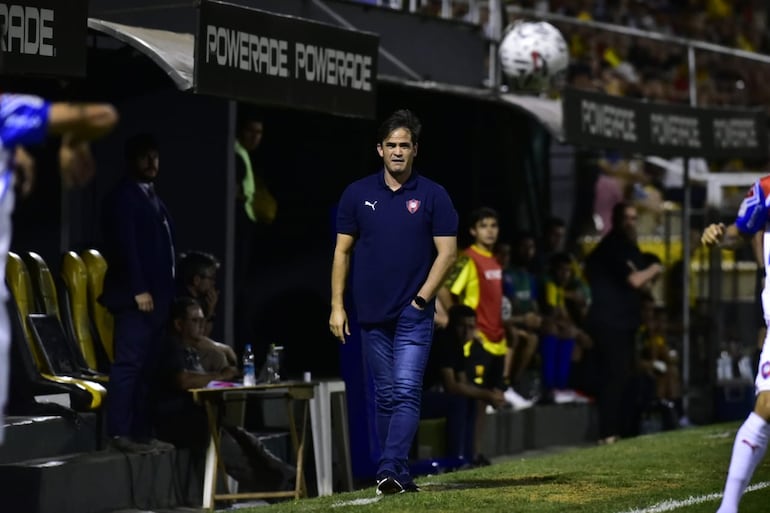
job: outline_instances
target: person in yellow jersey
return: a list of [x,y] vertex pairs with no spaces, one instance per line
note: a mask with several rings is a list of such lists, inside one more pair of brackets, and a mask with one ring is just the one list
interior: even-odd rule
[[[473,383],[484,388],[506,390],[504,379],[506,358],[509,348],[502,316],[503,290],[503,271],[493,252],[499,233],[498,213],[487,206],[473,211],[470,217],[470,232],[475,242],[464,251],[456,263],[439,294],[439,299],[447,309],[454,303],[464,304],[476,310],[478,333],[477,340],[469,343],[465,347],[468,369],[468,376]],[[478,402],[478,411],[474,437],[475,465],[488,464],[488,460],[482,455],[480,449],[485,419],[486,402]],[[520,409],[533,406],[531,402],[519,396],[514,407]]]

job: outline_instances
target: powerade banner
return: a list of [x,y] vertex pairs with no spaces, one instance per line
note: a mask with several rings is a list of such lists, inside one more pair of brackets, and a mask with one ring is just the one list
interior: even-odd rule
[[575,145],[623,150],[649,155],[715,158],[765,158],[768,150],[767,117],[763,110],[756,110],[700,108],[647,102],[566,88],[563,98],[563,116],[566,140]]
[[0,74],[9,75],[21,74],[60,77],[84,76],[86,71],[86,55],[88,4],[87,0],[17,0],[13,1],[0,1],[0,26],[2,26],[0,66]]
[[341,115],[368,118],[375,117],[375,89],[379,38],[371,34],[347,30],[320,23],[215,1],[204,1],[200,3],[195,60],[195,92],[226,97],[256,103],[314,110]]

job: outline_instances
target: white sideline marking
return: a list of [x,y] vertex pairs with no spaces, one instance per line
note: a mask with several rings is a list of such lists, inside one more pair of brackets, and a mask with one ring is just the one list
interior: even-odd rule
[[[712,493],[706,495],[680,500],[669,499],[645,508],[628,510],[621,513],[662,513],[675,510],[684,507],[702,503],[718,499],[722,497],[722,493]],[[381,497],[373,497],[369,498],[361,498],[352,500],[333,503],[331,507],[339,507],[365,505],[373,504],[381,500]],[[770,482],[765,481],[751,485],[746,489],[746,493],[770,487]],[[435,483],[426,483],[421,486],[428,486]]]
[[346,501],[337,502],[332,504],[332,507],[339,507],[361,505],[366,505],[375,503],[379,501],[382,497],[374,497],[370,498],[362,498]]
[[[628,510],[621,513],[661,513],[670,511],[684,507],[702,503],[718,499],[722,497],[723,493],[713,493],[696,497],[692,497],[682,500],[676,500],[670,499],[645,508]],[[770,482],[759,482],[748,487],[745,493],[769,487]]]
[[735,431],[724,431],[726,432],[715,433],[707,435],[703,438],[709,439],[713,439],[728,438],[735,435]]

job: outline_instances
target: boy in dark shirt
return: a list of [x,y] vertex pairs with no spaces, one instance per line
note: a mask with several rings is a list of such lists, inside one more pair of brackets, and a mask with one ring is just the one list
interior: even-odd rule
[[486,402],[497,408],[506,404],[502,391],[496,388],[489,389],[476,386],[468,381],[465,370],[467,364],[462,347],[467,343],[472,343],[476,335],[476,312],[467,305],[454,305],[448,310],[449,320],[446,330],[437,330],[431,349],[424,377],[421,419],[446,417],[447,456],[461,458],[468,462],[472,461],[474,450],[473,446],[475,415],[474,401],[478,399]]

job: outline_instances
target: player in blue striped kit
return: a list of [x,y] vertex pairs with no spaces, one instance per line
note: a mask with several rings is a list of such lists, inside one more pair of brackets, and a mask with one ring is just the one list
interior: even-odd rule
[[[755,382],[756,398],[754,409],[741,426],[736,435],[722,500],[718,513],[737,513],[740,500],[747,487],[756,468],[763,458],[767,448],[770,435],[770,337],[766,335],[761,353],[757,375]],[[734,223],[726,227],[722,224],[712,224],[705,229],[701,239],[703,244],[733,248],[750,239],[757,233],[763,231],[763,246],[764,276],[770,269],[770,176],[765,176],[753,184],[741,205]],[[770,328],[770,289],[765,279],[761,299],[765,321]]]
[[8,314],[4,304],[9,296],[5,284],[5,268],[12,235],[11,218],[15,204],[14,183],[14,168],[19,168],[25,176],[27,185],[31,182],[34,165],[30,159],[15,161],[14,157],[24,146],[42,143],[49,134],[61,136],[61,146],[59,152],[60,171],[65,185],[82,185],[94,174],[94,164],[87,141],[101,137],[109,132],[118,120],[117,111],[109,104],[78,104],[57,102],[51,103],[37,96],[3,93],[0,97],[0,299],[3,303],[0,309],[0,445],[4,438],[4,423],[2,418],[8,394],[9,364],[9,350],[11,338],[11,329]]

